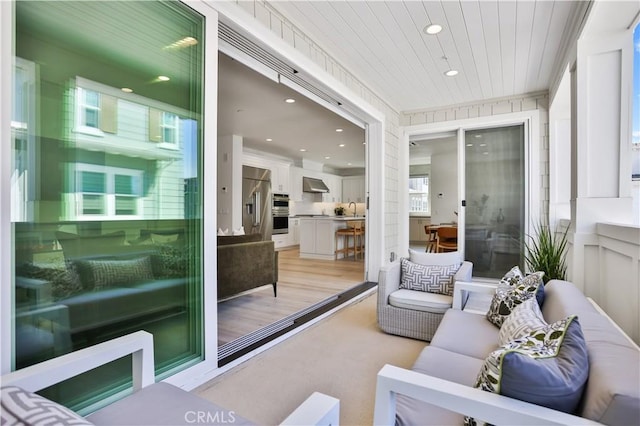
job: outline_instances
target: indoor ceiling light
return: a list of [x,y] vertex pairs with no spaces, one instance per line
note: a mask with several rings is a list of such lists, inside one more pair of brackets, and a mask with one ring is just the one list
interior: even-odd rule
[[274,140],[271,138],[266,138],[267,143],[268,142],[272,142]]
[[165,46],[165,49],[173,49],[184,48],[190,46],[196,45],[198,42],[194,37],[187,36],[167,46]]
[[299,149],[300,152],[306,152],[307,150],[303,148]]
[[467,147],[471,147],[474,145],[471,143],[466,144]]
[[446,70],[445,75],[449,77],[456,76],[458,73],[458,71],[454,69],[451,69],[447,71]]
[[339,133],[344,131],[343,130],[342,128],[341,128],[337,128],[335,131]]
[[349,163],[346,164],[349,166],[351,166],[353,164],[349,162]]
[[160,81],[169,81],[170,79],[170,77],[162,75],[161,75],[156,78]]
[[330,156],[325,156],[324,159],[328,159],[327,160],[331,158]]
[[122,89],[121,87],[121,91],[125,92],[126,93],[132,93],[133,91],[133,89],[127,87],[123,87]]
[[296,102],[295,99],[292,98],[289,98],[285,99],[285,102],[288,103],[294,103]]
[[485,147],[488,145],[485,143],[481,143],[480,145],[481,147]]
[[489,153],[486,151],[481,154],[485,155],[488,155]]
[[339,144],[338,146],[342,148],[343,146],[344,148],[345,144]]
[[425,26],[423,30],[426,34],[433,35],[437,34],[442,31],[442,26],[441,26],[437,24],[432,24]]

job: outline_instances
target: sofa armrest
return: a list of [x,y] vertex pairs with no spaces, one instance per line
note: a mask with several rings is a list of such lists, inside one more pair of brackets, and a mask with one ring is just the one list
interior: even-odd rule
[[339,400],[330,396],[317,392],[315,392],[292,412],[280,425],[284,426],[309,425],[323,426],[334,425],[339,425]]
[[456,281],[454,284],[454,290],[452,308],[454,309],[463,310],[468,300],[470,293],[476,293],[490,295],[494,295],[497,285],[485,283],[477,283],[462,281]]
[[600,424],[590,420],[551,409],[445,380],[413,371],[389,365],[385,365],[378,374],[375,399],[374,418],[374,425],[390,425],[396,423],[396,409],[395,404],[396,394],[402,394],[454,412],[469,416],[493,424],[544,425],[595,425]]
[[16,276],[15,281],[16,290],[24,292],[31,305],[36,306],[40,306],[52,301],[51,289],[51,285],[49,281],[39,279]]
[[401,266],[399,261],[395,261],[380,268],[379,272],[378,289],[378,304],[386,305],[388,302],[388,298],[390,294],[399,289],[401,275]]
[[76,376],[100,366],[128,355],[132,353],[133,390],[138,390],[155,382],[153,346],[153,337],[149,332],[139,331],[55,358],[3,375],[1,379],[3,386],[14,385],[31,392],[35,392]]

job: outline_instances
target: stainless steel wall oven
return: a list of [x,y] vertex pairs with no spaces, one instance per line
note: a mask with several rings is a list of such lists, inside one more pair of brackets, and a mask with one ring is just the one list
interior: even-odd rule
[[286,194],[273,194],[272,199],[272,212],[273,234],[288,234],[289,209],[289,196]]

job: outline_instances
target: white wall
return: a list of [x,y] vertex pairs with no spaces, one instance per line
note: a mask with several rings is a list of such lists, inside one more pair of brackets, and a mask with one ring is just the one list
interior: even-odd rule
[[453,213],[458,210],[457,206],[458,198],[458,170],[457,151],[432,155],[430,182],[431,216],[431,223],[436,224],[457,221],[457,216]]

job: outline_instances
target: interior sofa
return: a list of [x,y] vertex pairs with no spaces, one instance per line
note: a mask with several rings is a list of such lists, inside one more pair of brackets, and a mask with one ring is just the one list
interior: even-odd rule
[[[439,325],[446,311],[452,307],[453,299],[451,295],[426,292],[407,289],[400,289],[401,277],[401,261],[396,261],[380,270],[378,286],[377,315],[378,326],[384,331],[388,333],[427,341],[431,340]],[[463,281],[468,282],[472,279],[473,263],[463,260],[460,252],[440,253],[426,253],[409,250],[409,262],[430,266],[461,265],[453,277],[453,282]]]
[[[588,354],[588,376],[584,387],[576,391],[579,402],[575,411],[568,413],[537,404],[487,391],[474,387],[485,359],[498,348],[500,328],[491,323],[483,313],[462,310],[467,296],[473,292],[496,293],[496,286],[473,283],[456,282],[454,308],[447,311],[430,344],[422,351],[411,370],[387,365],[378,373],[375,409],[375,424],[430,425],[462,424],[465,416],[495,424],[594,424],[623,425],[640,424],[640,349],[602,310],[569,281],[551,280],[544,288],[545,297],[541,309],[544,320],[550,324],[576,314],[584,338],[583,351]],[[528,380],[517,370],[516,392],[532,393]],[[575,376],[587,373],[587,368],[572,372]],[[543,394],[554,398],[552,388]],[[569,357],[569,363],[577,362],[578,357]]]
[[278,265],[278,253],[275,249],[274,241],[261,241],[261,234],[249,234],[233,236],[217,236],[218,288],[218,300],[228,299],[243,292],[269,284],[273,286],[274,297],[277,297]]
[[[143,230],[140,236],[147,237],[125,244],[125,232],[121,231],[101,235],[81,236],[64,232],[57,232],[56,236],[62,247],[64,258],[59,265],[44,265],[33,262],[24,262],[16,266],[17,313],[16,318],[16,345],[17,349],[16,366],[22,367],[69,351],[87,337],[95,339],[95,330],[126,326],[127,322],[157,318],[186,310],[187,301],[187,269],[189,252],[179,235],[153,234]],[[152,241],[151,235],[157,235],[158,240]]]
[[[43,424],[131,426],[192,425],[226,425],[230,424],[247,425],[255,424],[237,413],[166,382],[155,382],[153,344],[153,336],[143,330],[130,334],[6,374],[1,377],[1,424],[20,424],[24,425]],[[40,396],[36,392],[131,354],[132,387],[108,398],[111,402],[83,417],[68,408]],[[339,425],[339,400],[315,391],[301,405],[282,421],[281,425]]]

